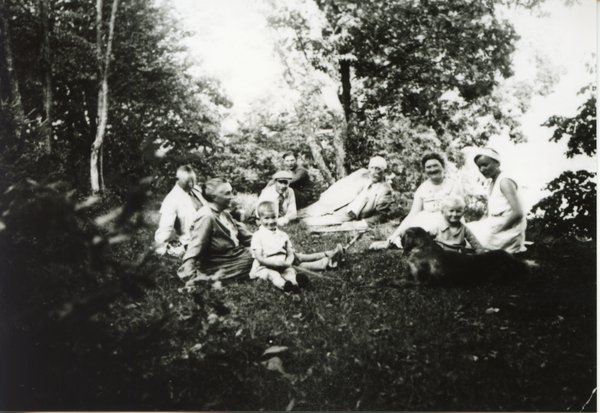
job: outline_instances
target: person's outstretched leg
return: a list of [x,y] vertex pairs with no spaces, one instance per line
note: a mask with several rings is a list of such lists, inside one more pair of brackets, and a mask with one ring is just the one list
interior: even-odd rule
[[300,263],[299,267],[304,268],[311,270],[323,270],[327,269],[330,262],[330,258],[328,257],[324,257],[322,258],[317,260],[311,261],[304,261]]
[[286,281],[290,281],[292,284],[297,285],[296,274],[296,270],[290,267],[286,269],[281,273],[281,277]]
[[344,249],[341,244],[337,244],[336,249],[327,251],[309,254],[299,253],[301,252],[295,252],[296,257],[298,258],[300,262],[309,262],[318,261],[326,257],[332,259],[332,261],[337,261],[341,258],[344,253]]
[[299,261],[303,263],[306,262],[312,262],[320,260],[324,258],[328,258],[326,252],[322,252],[307,254],[296,252],[295,253],[296,257]]
[[290,267],[285,270],[281,273],[282,278],[286,280],[285,282],[284,291],[287,292],[292,292],[296,293],[299,292],[299,284],[297,278],[296,270]]
[[278,272],[274,270],[265,268],[260,271],[265,273],[261,274],[260,278],[267,279],[274,285],[278,288],[283,290],[285,285],[286,281],[279,272]]

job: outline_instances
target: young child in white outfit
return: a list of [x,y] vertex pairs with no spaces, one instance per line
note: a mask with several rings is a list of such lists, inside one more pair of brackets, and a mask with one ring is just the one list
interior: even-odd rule
[[430,229],[430,233],[434,238],[444,249],[451,250],[458,250],[466,247],[466,241],[468,241],[469,245],[476,250],[476,254],[488,251],[481,244],[470,230],[461,220],[464,214],[465,206],[465,202],[463,198],[456,196],[449,196],[442,200],[442,212],[443,219],[438,221],[436,225]]
[[304,287],[310,283],[306,274],[297,274],[292,265],[312,270],[323,270],[337,267],[338,261],[343,253],[343,248],[339,244],[335,250],[310,254],[303,254],[294,251],[289,236],[278,228],[277,219],[277,207],[272,201],[264,201],[259,204],[256,209],[260,224],[259,230],[254,233],[250,247],[255,259],[250,274],[251,279],[257,278],[271,281],[277,287],[287,292],[296,292],[299,287]]
[[253,236],[251,243],[251,249],[255,259],[250,274],[251,279],[257,278],[271,281],[276,287],[286,292],[291,292],[297,290],[300,284],[304,286],[309,283],[306,275],[302,274],[297,274],[292,265],[295,258],[290,239],[287,234],[277,228],[277,211],[275,205],[271,202],[263,202],[258,205],[257,209],[260,225],[259,229]]

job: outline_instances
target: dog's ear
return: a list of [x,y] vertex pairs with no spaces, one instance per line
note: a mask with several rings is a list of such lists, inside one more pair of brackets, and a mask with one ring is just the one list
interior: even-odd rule
[[413,228],[408,228],[402,236],[401,239],[402,247],[404,250],[404,254],[406,254],[412,250],[415,246],[414,239]]
[[402,244],[405,251],[409,251],[415,248],[420,247],[426,247],[434,243],[434,242],[431,236],[427,231],[420,227],[411,227],[406,230],[403,236],[402,240]]

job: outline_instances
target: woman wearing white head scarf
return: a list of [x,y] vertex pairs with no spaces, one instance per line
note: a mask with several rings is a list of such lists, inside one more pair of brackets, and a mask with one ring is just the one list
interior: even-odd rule
[[474,158],[475,163],[483,176],[489,179],[488,210],[486,217],[478,221],[467,224],[469,228],[484,247],[493,250],[502,249],[512,253],[525,251],[524,243],[525,237],[526,221],[518,185],[516,181],[500,169],[501,161],[500,155],[494,150],[490,148],[483,148],[478,150]]

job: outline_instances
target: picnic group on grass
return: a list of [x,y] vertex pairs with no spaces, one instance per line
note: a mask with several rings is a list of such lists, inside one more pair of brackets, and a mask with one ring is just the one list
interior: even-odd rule
[[[231,210],[235,191],[227,180],[219,177],[210,179],[199,188],[194,170],[187,164],[177,170],[177,182],[162,204],[160,211],[160,222],[155,234],[156,252],[161,255],[167,252],[183,258],[177,274],[189,288],[198,282],[231,280],[247,278],[267,280],[282,291],[296,292],[310,283],[306,273],[336,268],[345,251],[340,243],[334,250],[305,254],[295,250],[288,235],[281,229],[291,222],[301,221],[308,227],[329,228],[333,230],[364,230],[389,220],[393,199],[391,186],[385,179],[387,161],[379,155],[371,158],[367,169],[361,169],[336,182],[322,194],[317,202],[306,206],[311,185],[309,171],[299,166],[294,152],[286,152],[283,156],[284,169],[277,171],[260,195],[252,211]],[[427,179],[416,191],[410,211],[397,228],[386,240],[373,243],[369,249],[402,248],[401,237],[410,227],[422,227],[443,249],[465,252],[467,247],[477,255],[492,250],[504,250],[512,254],[524,251],[526,221],[518,182],[502,170],[500,154],[490,148],[479,148],[473,159],[479,170],[489,183],[487,214],[479,221],[464,223],[465,191],[460,181],[446,176],[444,158],[436,153],[426,153],[420,162]],[[260,225],[253,235],[242,221],[253,221]],[[181,245],[174,248],[169,242],[175,233]]]

